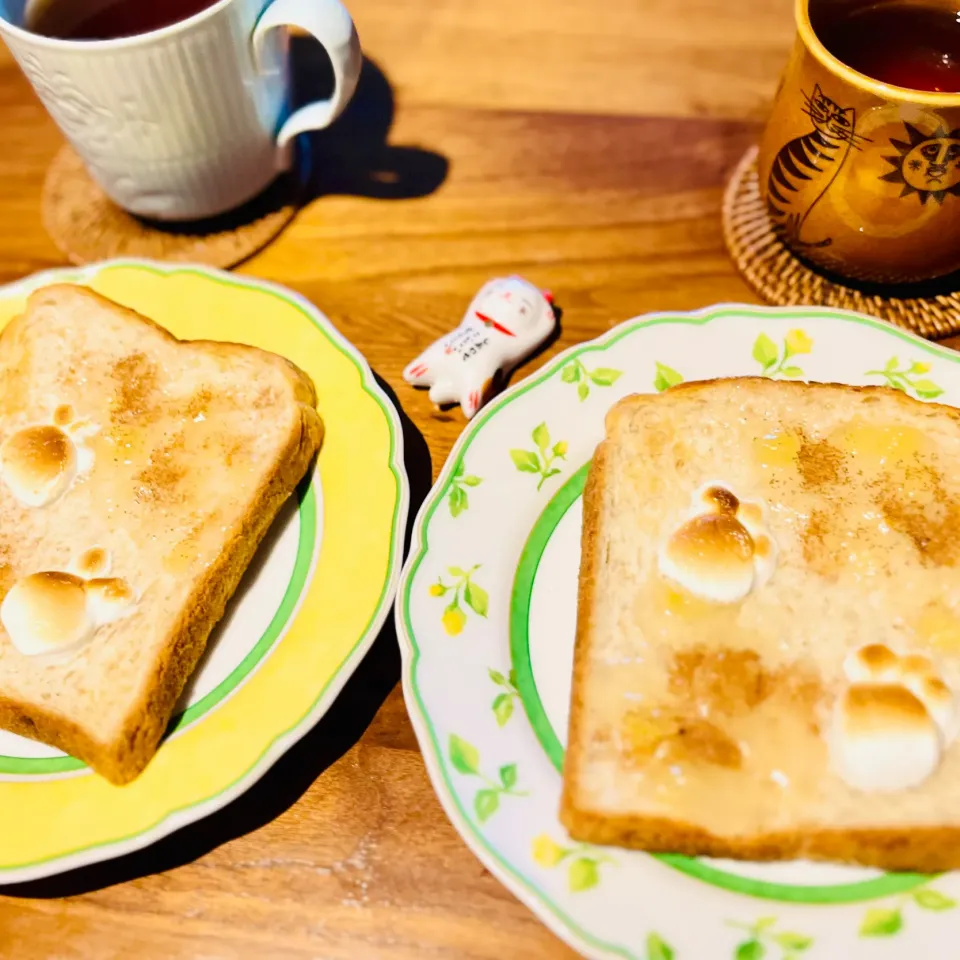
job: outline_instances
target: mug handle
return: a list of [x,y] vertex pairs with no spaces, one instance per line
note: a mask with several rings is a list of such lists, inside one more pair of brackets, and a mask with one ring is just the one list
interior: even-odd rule
[[266,34],[280,27],[297,27],[311,35],[326,49],[332,64],[335,83],[333,93],[329,99],[309,103],[296,111],[284,122],[277,134],[277,145],[282,155],[289,154],[288,147],[294,138],[301,133],[326,128],[338,117],[350,100],[356,88],[362,64],[362,55],[358,36],[353,22],[345,7],[337,0],[273,0],[263,13],[256,25],[252,39],[255,59],[262,62],[262,48]]

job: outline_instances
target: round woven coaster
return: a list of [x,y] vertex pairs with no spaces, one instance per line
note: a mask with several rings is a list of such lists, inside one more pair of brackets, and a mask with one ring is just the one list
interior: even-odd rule
[[725,241],[739,271],[760,296],[775,305],[820,305],[849,309],[875,316],[928,338],[941,338],[960,333],[960,280],[956,276],[920,286],[879,287],[829,276],[797,257],[773,232],[760,194],[757,170],[757,148],[753,147],[744,156],[735,171],[725,193],[722,214]]
[[280,177],[266,191],[244,206],[223,216],[190,223],[162,224],[137,218],[115,205],[89,175],[79,157],[67,144],[58,153],[47,172],[42,197],[42,215],[44,226],[56,245],[73,263],[80,264],[115,257],[138,257],[169,261],[199,263],[224,268],[233,266],[248,258],[271,242],[295,216],[300,198],[300,178],[292,174]]

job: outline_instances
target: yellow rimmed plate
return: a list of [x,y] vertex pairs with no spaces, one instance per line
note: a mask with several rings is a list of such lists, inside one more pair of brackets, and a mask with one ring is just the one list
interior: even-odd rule
[[326,431],[316,469],[280,514],[245,578],[182,699],[168,737],[147,770],[129,786],[113,787],[79,762],[45,746],[0,731],[0,823],[17,824],[0,842],[0,884],[23,882],[131,852],[217,810],[248,788],[325,713],[376,637],[389,612],[399,574],[409,496],[399,416],[360,355],[313,305],[285,288],[201,267],[174,266],[134,260],[114,260],[78,270],[49,271],[0,289],[0,328],[21,311],[30,292],[51,282],[79,282],[154,319],[180,338],[224,340],[250,344],[289,357],[313,378]]

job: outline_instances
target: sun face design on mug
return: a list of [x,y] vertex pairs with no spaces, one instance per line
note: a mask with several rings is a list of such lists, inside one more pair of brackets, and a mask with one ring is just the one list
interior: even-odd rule
[[941,124],[932,134],[926,134],[909,123],[903,122],[909,139],[905,141],[891,138],[890,143],[899,153],[895,156],[887,156],[882,158],[894,168],[880,179],[888,182],[902,184],[901,197],[917,194],[921,204],[925,204],[931,196],[941,205],[947,194],[960,193],[960,129],[947,132]]

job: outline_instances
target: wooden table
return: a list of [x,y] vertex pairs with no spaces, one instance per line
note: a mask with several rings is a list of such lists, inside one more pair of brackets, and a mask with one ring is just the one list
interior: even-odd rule
[[[401,368],[427,342],[455,323],[483,280],[515,271],[552,290],[563,309],[563,335],[546,356],[647,310],[695,308],[718,301],[755,301],[724,253],[719,217],[721,191],[729,171],[755,137],[794,33],[790,0],[483,0],[349,0],[369,60],[357,99],[336,129],[322,137],[318,196],[278,241],[242,271],[287,284],[317,303],[366,355],[427,441],[410,442],[417,503],[464,425],[459,410],[440,414],[401,381]],[[7,958],[250,957],[523,960],[573,955],[485,871],[449,825],[428,781],[401,697],[396,639],[388,629],[327,718],[250,793],[220,813],[136,856],[0,896],[0,956]],[[8,55],[0,56],[0,117],[5,137],[0,166],[0,282],[63,262],[39,224],[39,196],[44,170],[62,141]]]

